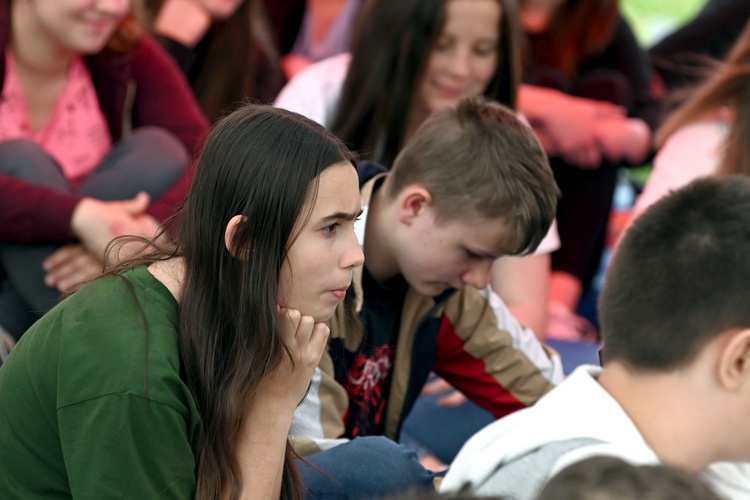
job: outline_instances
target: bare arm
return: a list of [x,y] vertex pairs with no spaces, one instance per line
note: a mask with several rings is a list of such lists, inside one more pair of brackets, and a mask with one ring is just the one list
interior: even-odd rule
[[261,384],[245,418],[237,458],[242,472],[243,488],[241,499],[278,499],[280,495],[285,452],[293,414],[298,404],[305,394],[314,370],[326,348],[329,330],[324,323],[314,323],[313,317],[300,315],[299,311],[281,308],[279,312],[282,320],[284,338],[293,358],[283,356],[280,364]]
[[597,141],[605,158],[614,163],[626,162],[632,164],[638,164],[645,161],[652,148],[652,135],[649,126],[642,120],[638,118],[599,119],[595,132]]
[[600,120],[604,119],[617,120],[625,120],[625,109],[611,103],[571,96],[559,91],[533,85],[523,84],[519,93],[519,108],[529,121],[549,156],[558,156],[570,163],[583,168],[593,168],[600,165],[603,153],[597,140],[596,129]]
[[532,329],[538,338],[543,341],[547,323],[547,312],[548,292],[550,273],[550,255],[546,253],[515,257],[504,257],[494,262],[490,276],[492,289],[500,296],[516,318],[524,325]]

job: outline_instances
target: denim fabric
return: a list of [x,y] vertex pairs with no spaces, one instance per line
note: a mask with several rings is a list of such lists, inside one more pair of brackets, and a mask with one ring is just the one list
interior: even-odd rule
[[306,492],[305,498],[319,500],[362,500],[375,499],[407,490],[417,489],[434,490],[433,482],[434,474],[422,467],[418,460],[416,452],[383,436],[358,437],[349,442],[315,454],[298,461],[298,467]]

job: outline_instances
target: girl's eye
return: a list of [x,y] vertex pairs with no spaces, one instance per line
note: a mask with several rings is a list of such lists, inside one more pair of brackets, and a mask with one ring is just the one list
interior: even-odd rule
[[496,46],[492,45],[494,46],[490,46],[476,47],[474,48],[474,52],[477,56],[484,57],[491,56],[495,54],[496,50]]
[[441,38],[436,41],[436,42],[434,46],[434,50],[441,51],[447,50],[451,48],[452,44],[450,40],[445,38]]
[[335,233],[339,225],[339,223],[334,223],[324,227],[322,230],[326,233],[332,234]]

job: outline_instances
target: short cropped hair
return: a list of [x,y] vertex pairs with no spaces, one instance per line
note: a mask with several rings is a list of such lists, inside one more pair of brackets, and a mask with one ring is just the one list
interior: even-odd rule
[[389,196],[392,200],[407,186],[417,184],[424,186],[431,194],[438,219],[444,222],[480,217],[506,219],[516,242],[514,254],[525,254],[533,251],[545,236],[555,215],[559,191],[546,155],[534,132],[509,108],[481,97],[470,97],[461,100],[457,106],[436,112],[423,123],[397,157],[391,171]]
[[658,201],[636,220],[624,236],[608,272],[599,302],[599,314],[602,330],[604,363],[616,360],[636,369],[663,372],[686,366],[692,361],[706,344],[721,334],[732,329],[750,328],[750,181],[743,176],[700,179]]
[[665,465],[633,465],[618,458],[605,456],[596,456],[575,463],[567,467],[549,481],[536,500],[720,500],[719,496],[692,474],[685,470]]

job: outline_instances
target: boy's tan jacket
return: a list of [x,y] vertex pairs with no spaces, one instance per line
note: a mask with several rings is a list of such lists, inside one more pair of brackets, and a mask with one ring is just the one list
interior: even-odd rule
[[[462,290],[436,298],[424,296],[409,287],[404,301],[386,410],[385,435],[396,441],[403,421],[411,408],[428,373],[412,374],[413,360],[420,356],[431,356],[440,362],[440,370],[434,365],[435,371],[477,403],[499,417],[534,403],[563,378],[560,358],[554,351],[540,343],[532,331],[520,325],[497,296],[489,290],[481,291],[467,286]],[[306,455],[346,442],[344,420],[349,403],[347,392],[334,378],[334,361],[329,350],[323,356],[314,376],[309,393],[295,414],[291,435],[298,453]],[[339,306],[329,324],[331,329],[330,342],[343,342],[347,351],[357,351],[365,335],[357,316],[363,305],[362,266],[355,270],[353,278],[354,299]],[[364,184],[361,191],[363,207],[367,208],[375,183],[383,176],[377,176]],[[429,348],[435,346],[438,330],[435,325],[439,323],[441,338],[451,337],[451,354],[443,353],[447,348],[437,341],[437,351]],[[483,365],[483,377],[476,379],[461,366],[479,365]],[[363,241],[364,229],[360,228],[360,245]],[[429,318],[438,318],[442,321],[422,321]],[[361,219],[363,225],[366,220],[366,210]],[[457,356],[455,345],[461,345]]]

